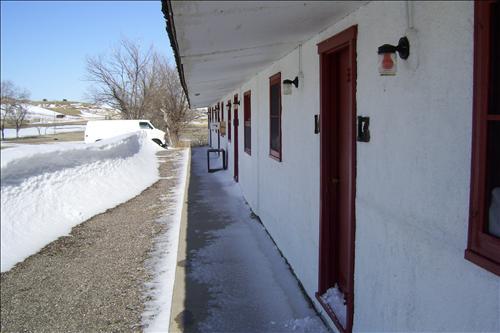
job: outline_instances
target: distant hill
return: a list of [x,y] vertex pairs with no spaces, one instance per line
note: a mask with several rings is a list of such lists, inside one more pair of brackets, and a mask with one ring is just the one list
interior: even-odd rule
[[30,123],[41,122],[54,122],[82,121],[102,119],[120,119],[120,111],[105,104],[95,104],[82,102],[68,101],[32,101],[28,103],[28,113],[27,118]]

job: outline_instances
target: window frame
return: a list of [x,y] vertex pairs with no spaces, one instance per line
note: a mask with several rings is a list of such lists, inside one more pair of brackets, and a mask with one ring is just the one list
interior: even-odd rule
[[221,102],[220,102],[219,119],[219,128],[218,132],[222,137],[226,136],[222,133],[221,134],[220,126],[221,128],[221,124],[224,120],[224,105],[223,101]]
[[228,100],[228,105],[227,128],[228,142],[231,142],[231,114],[232,110],[231,104],[231,100]]
[[[243,95],[244,119],[243,118],[244,126],[244,151],[249,155],[251,155],[251,90],[247,90]],[[247,132],[246,128],[249,127],[250,133],[250,137],[247,137]],[[248,97],[248,106],[246,103]],[[249,124],[246,123],[248,122]]]
[[[282,153],[283,149],[282,144],[282,105],[281,82],[281,71],[269,77],[269,156],[274,159],[280,162],[282,161]],[[279,151],[272,148],[272,137],[271,133],[272,129],[271,122],[272,118],[273,118],[271,110],[272,103],[271,92],[271,88],[278,83],[279,86],[279,114],[277,118],[279,122]]]
[[488,114],[491,79],[490,71],[491,55],[491,7],[495,1],[476,1],[474,5],[474,38],[473,113],[471,172],[469,223],[467,247],[465,251],[465,259],[495,274],[500,276],[500,239],[487,233],[484,229],[486,221],[485,195],[487,158],[487,127],[489,121],[500,121],[500,115]]

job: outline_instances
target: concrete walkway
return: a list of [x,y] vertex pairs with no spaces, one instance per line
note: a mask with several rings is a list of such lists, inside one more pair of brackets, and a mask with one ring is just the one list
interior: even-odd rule
[[211,174],[207,172],[205,148],[192,149],[192,161],[180,234],[178,260],[171,315],[170,332],[298,332],[326,332],[327,330],[300,289],[299,284],[263,227],[251,212],[241,195],[238,187],[227,170]]

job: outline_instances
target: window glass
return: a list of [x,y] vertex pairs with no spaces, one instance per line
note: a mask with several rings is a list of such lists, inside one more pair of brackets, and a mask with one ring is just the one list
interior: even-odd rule
[[250,91],[249,91],[244,94],[244,146],[245,150],[249,155],[251,152],[251,95]]
[[276,85],[271,86],[271,116],[275,116],[278,117],[279,115],[280,94],[280,85],[278,84],[274,84]]
[[486,174],[486,211],[488,212],[487,221],[487,230],[492,235],[500,238],[500,121],[490,121],[488,125],[487,161]]
[[139,125],[141,129],[153,129],[152,125],[147,122],[140,122]]
[[270,145],[271,149],[279,152],[280,150],[280,145],[279,126],[280,128],[279,118],[276,118],[272,117],[271,120],[271,141]]

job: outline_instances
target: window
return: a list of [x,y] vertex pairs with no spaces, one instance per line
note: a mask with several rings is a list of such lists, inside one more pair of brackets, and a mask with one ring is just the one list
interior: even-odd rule
[[220,128],[223,127],[224,119],[224,103],[222,102],[220,102],[221,109],[220,110],[220,116],[221,114],[220,121],[219,129],[220,135],[224,137],[225,135],[225,131]]
[[228,109],[228,122],[227,126],[228,134],[228,140],[230,143],[231,139],[231,130],[232,126],[231,121],[231,112],[230,101],[228,101],[229,108]]
[[279,161],[283,160],[282,159],[281,126],[281,113],[282,109],[281,104],[281,73],[278,73],[270,77],[270,156]]
[[153,127],[150,123],[146,122],[139,122],[139,125],[140,129],[153,129]]
[[252,92],[248,91],[244,93],[244,148],[245,152],[251,155],[251,93]]
[[474,48],[473,121],[470,213],[468,241],[465,258],[497,275],[500,275],[500,87],[500,77],[498,59],[500,59],[499,10],[499,1],[476,1],[475,6]]

